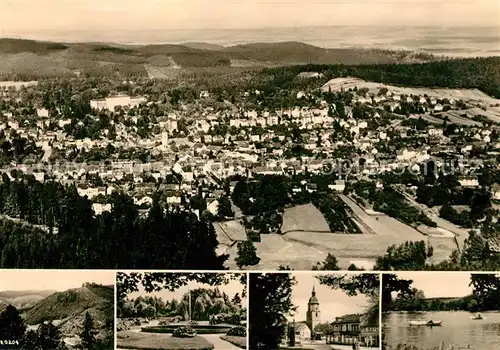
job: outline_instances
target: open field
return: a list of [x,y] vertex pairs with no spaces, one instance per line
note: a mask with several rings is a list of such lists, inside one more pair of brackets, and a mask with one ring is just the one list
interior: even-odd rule
[[432,116],[428,114],[414,114],[409,117],[412,119],[417,119],[420,117],[424,120],[430,123],[439,125],[443,124],[444,120],[441,119],[434,116]]
[[362,88],[367,88],[373,92],[377,92],[381,88],[386,88],[396,94],[417,95],[421,96],[425,95],[432,97],[443,99],[443,98],[472,101],[477,101],[489,104],[493,104],[500,103],[500,101],[489,96],[477,89],[454,89],[432,88],[418,88],[402,87],[366,81],[356,78],[335,78],[326,83],[322,88],[325,92],[331,89],[332,92],[339,91],[343,88],[345,90],[356,87],[359,89]]
[[117,348],[128,349],[153,350],[210,350],[214,348],[212,344],[204,338],[196,335],[194,338],[176,338],[166,334],[154,334],[150,333],[146,334],[138,332],[128,332],[119,332],[117,335]]
[[282,232],[286,232],[295,230],[316,231],[330,231],[329,227],[321,212],[312,204],[308,204],[300,205],[285,209],[283,220]]
[[466,114],[468,118],[471,118],[475,116],[483,116],[496,123],[500,123],[500,107],[488,107],[487,106],[486,111],[480,108],[473,108],[461,111],[459,112],[462,114]]
[[[451,123],[464,125],[469,126],[481,126],[482,124],[483,123],[470,119],[471,118],[475,116],[464,113],[466,111],[456,110],[451,110],[449,111],[441,113],[443,117],[448,117],[448,118]],[[465,114],[467,114],[467,117],[462,116]]]
[[232,242],[243,241],[247,239],[245,227],[242,224],[239,219],[234,220],[218,222],[214,224],[218,238],[220,237],[219,242],[227,244],[231,244]]
[[[444,224],[440,231],[436,230],[432,236],[427,236],[415,229],[393,218],[381,213],[368,214],[352,200],[343,194],[338,196],[350,207],[357,219],[362,222],[360,226],[363,231],[367,230],[372,234],[345,235],[323,232],[311,228],[321,228],[316,221],[320,221],[314,209],[306,205],[288,209],[285,215],[293,215],[298,212],[299,216],[292,219],[286,218],[288,227],[301,227],[310,228],[302,231],[290,231],[282,235],[274,234],[261,234],[261,242],[254,243],[261,261],[250,269],[274,269],[282,265],[298,270],[309,270],[317,262],[323,261],[328,253],[335,255],[341,268],[346,268],[352,263],[366,269],[373,268],[376,258],[385,254],[388,247],[392,245],[398,245],[408,241],[424,241],[434,247],[434,255],[431,261],[435,263],[445,260],[457,246],[453,237],[454,232],[448,229],[458,229]],[[237,268],[234,260],[237,250],[235,245],[225,250],[230,256],[227,267]],[[458,228],[461,235],[456,239],[463,244],[464,232]],[[299,217],[302,210],[302,215],[310,213],[312,217]]]
[[214,225],[215,230],[219,244],[217,248],[217,254],[230,254],[232,260],[236,255],[236,251],[231,249],[234,245],[234,249],[236,249],[236,243],[240,241],[244,241],[247,239],[246,232],[244,227],[241,223],[239,219],[234,220],[219,222],[215,222]]
[[171,67],[167,66],[167,67],[156,66],[149,64],[144,65],[145,68],[149,78],[152,79],[174,79],[178,77],[180,72],[178,68]]

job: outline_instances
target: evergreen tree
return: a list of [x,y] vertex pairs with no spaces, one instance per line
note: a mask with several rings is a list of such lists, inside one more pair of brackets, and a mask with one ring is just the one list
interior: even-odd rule
[[82,344],[83,349],[88,349],[86,350],[92,349],[95,347],[97,342],[95,336],[94,322],[91,316],[88,311],[85,314],[84,322],[83,325],[83,329],[80,335],[80,337],[82,341],[81,346]]
[[239,242],[237,245],[237,256],[235,260],[238,267],[241,268],[244,266],[252,266],[258,264],[260,260],[256,253],[256,249],[252,241],[246,240],[248,241]]
[[328,254],[323,263],[317,263],[313,266],[312,270],[318,270],[329,271],[340,270],[340,268],[338,265],[338,260],[333,254],[329,253]]
[[17,309],[13,305],[8,305],[0,314],[0,340],[7,340],[21,343],[23,341],[24,335],[26,331],[26,326]]
[[37,334],[36,349],[51,349],[55,350],[64,349],[64,346],[61,339],[61,334],[58,328],[50,322],[47,322],[42,324],[38,327]]
[[278,349],[281,341],[285,334],[288,322],[287,317],[294,309],[291,298],[292,288],[294,281],[292,277],[288,274],[279,274],[250,274],[249,294],[251,295],[249,307],[250,327],[249,341],[250,349],[259,350],[274,350]]

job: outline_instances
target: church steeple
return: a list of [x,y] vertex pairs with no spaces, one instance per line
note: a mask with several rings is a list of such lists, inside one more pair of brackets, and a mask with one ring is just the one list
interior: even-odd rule
[[311,331],[311,336],[314,337],[314,331],[317,325],[321,323],[321,313],[319,309],[319,302],[317,298],[315,288],[315,284],[313,284],[313,286],[311,296],[308,303],[308,309],[306,315],[306,323],[309,328]]

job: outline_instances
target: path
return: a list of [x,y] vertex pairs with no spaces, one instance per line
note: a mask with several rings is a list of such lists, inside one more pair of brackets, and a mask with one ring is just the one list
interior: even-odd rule
[[409,226],[385,214],[370,215],[358,205],[350,198],[342,194],[337,195],[351,208],[352,212],[356,214],[357,218],[370,228],[371,232],[379,236],[387,236],[396,237],[405,241],[416,241],[421,240],[423,236],[420,232]]
[[228,342],[221,339],[221,335],[219,334],[203,334],[202,337],[206,339],[211,343],[214,345],[214,350],[241,350],[241,349],[234,345]]
[[468,236],[468,230],[462,228],[440,217],[430,208],[423,204],[416,202],[405,190],[398,189],[398,192],[401,193],[410,204],[418,209],[422,210],[429,218],[437,223],[438,227],[443,229],[453,234],[457,238],[457,242],[459,246],[457,248],[462,249],[464,241]]

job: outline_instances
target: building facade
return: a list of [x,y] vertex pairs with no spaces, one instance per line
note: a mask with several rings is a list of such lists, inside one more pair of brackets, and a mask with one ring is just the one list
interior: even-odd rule
[[364,320],[361,314],[351,314],[340,317],[337,317],[334,322],[331,323],[332,328],[332,332],[326,336],[327,344],[332,344],[351,345],[357,342],[363,346],[370,347],[378,347],[379,343],[379,331],[378,324],[371,323]]

